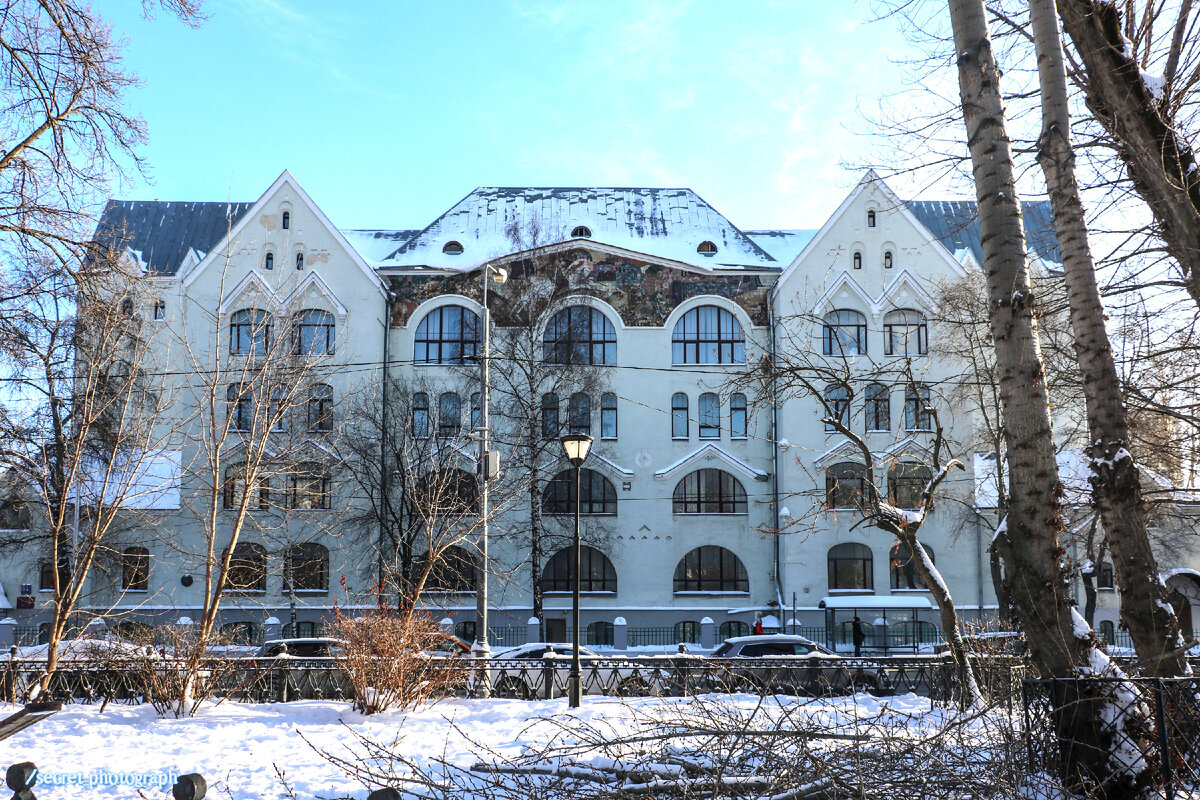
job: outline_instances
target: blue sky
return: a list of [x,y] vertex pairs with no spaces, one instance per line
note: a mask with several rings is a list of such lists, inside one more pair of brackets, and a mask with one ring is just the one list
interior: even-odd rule
[[741,227],[818,227],[859,177],[841,168],[878,144],[860,110],[870,112],[883,94],[898,89],[896,66],[906,47],[893,21],[874,22],[866,2],[653,0],[604,2],[515,0],[391,0],[206,0],[207,22],[193,31],[164,14],[152,22],[139,17],[141,3],[111,1],[97,8],[128,41],[125,61],[144,83],[129,94],[129,106],[149,124],[151,141],[145,151],[153,182],[112,187],[113,195],[133,199],[194,200],[255,199],[284,168],[290,169],[336,224],[343,227],[421,227],[478,185],[613,186],[688,186]]

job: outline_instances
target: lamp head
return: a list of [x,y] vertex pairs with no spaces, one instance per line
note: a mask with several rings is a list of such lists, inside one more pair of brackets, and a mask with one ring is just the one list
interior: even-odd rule
[[509,275],[509,271],[506,267],[498,266],[488,263],[485,267],[492,279],[497,284],[502,284],[506,282]]
[[566,457],[573,467],[580,467],[588,455],[590,447],[594,440],[590,435],[582,434],[570,434],[560,438]]

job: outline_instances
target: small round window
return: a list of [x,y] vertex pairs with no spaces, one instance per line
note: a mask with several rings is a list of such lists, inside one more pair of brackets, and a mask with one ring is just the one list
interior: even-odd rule
[[711,241],[703,241],[697,248],[697,252],[703,255],[711,256],[717,253],[717,246]]
[[448,241],[443,247],[441,252],[452,255],[458,255],[463,253],[463,246],[458,241]]
[[592,233],[589,227],[580,225],[582,226],[577,226],[572,230],[571,235],[574,238],[591,238]]

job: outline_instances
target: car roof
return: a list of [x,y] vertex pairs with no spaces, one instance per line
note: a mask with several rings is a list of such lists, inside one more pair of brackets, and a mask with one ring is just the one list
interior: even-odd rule
[[342,640],[330,637],[302,637],[300,638],[264,640],[262,647],[266,647],[282,644],[316,644],[320,643],[339,644],[343,644]]
[[738,637],[732,637],[725,640],[724,644],[766,643],[771,642],[796,643],[817,646],[817,642],[802,636],[791,634],[760,634],[758,635],[750,635]]

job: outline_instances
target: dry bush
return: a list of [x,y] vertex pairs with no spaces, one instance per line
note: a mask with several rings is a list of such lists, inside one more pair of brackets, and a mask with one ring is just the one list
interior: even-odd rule
[[329,628],[330,635],[341,640],[341,651],[334,657],[353,689],[355,710],[370,714],[396,708],[405,709],[452,694],[463,672],[455,667],[457,658],[432,656],[428,652],[442,641],[443,635],[432,619],[419,614],[391,615],[385,607],[352,619],[338,612]]

